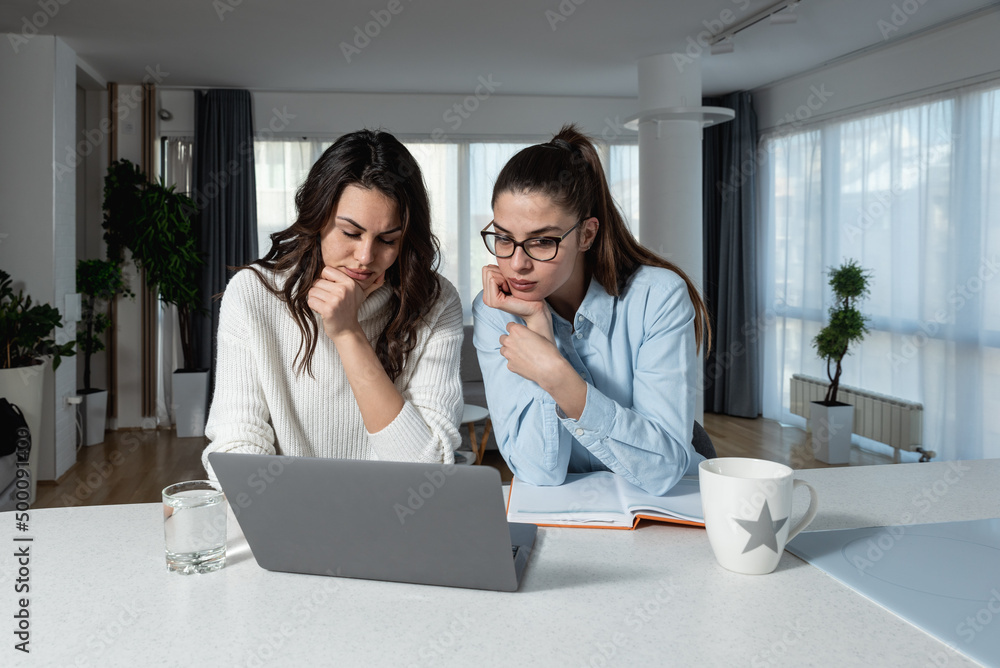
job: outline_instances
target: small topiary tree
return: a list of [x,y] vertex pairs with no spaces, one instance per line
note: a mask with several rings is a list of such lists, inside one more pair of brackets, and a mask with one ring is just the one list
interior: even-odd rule
[[852,344],[861,342],[869,330],[867,326],[870,318],[862,314],[857,308],[857,303],[869,295],[870,271],[862,269],[856,261],[850,260],[840,266],[829,270],[829,285],[833,290],[836,300],[829,310],[829,323],[814,337],[813,344],[819,357],[827,361],[827,375],[831,383],[825,397],[825,402],[836,402],[842,370],[841,362]]

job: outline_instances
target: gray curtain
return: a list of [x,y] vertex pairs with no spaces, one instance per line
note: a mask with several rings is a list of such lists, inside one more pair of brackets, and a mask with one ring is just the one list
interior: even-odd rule
[[194,318],[194,348],[199,367],[211,369],[210,379],[214,391],[215,344],[220,302],[214,297],[223,291],[231,274],[228,268],[246,264],[257,258],[257,222],[254,159],[254,134],[251,93],[245,90],[212,90],[195,92],[195,132],[193,158],[193,198],[199,209],[199,249],[205,261],[199,280],[203,311]]
[[756,247],[757,121],[749,92],[737,92],[721,97],[704,99],[704,105],[732,108],[735,112],[735,120],[705,129],[703,143],[704,291],[713,331],[712,351],[705,359],[705,411],[755,419],[761,412],[760,365],[757,343],[762,339],[758,312]]

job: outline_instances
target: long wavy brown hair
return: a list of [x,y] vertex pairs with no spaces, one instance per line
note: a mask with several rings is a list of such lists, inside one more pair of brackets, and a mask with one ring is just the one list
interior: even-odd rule
[[[346,186],[353,185],[378,191],[396,203],[402,229],[397,260],[385,273],[385,284],[391,287],[393,294],[389,303],[392,314],[375,345],[376,354],[390,379],[398,378],[416,341],[416,330],[421,320],[440,295],[440,287],[436,275],[439,244],[431,229],[429,200],[420,168],[410,152],[391,133],[366,129],[342,136],[319,157],[295,195],[297,218],[288,228],[270,235],[272,246],[265,256],[245,267],[255,272],[269,291],[286,304],[301,333],[301,341],[296,356],[296,373],[307,372],[312,376],[311,363],[319,335],[319,325],[307,302],[309,290],[324,269],[320,241],[321,233],[330,222],[336,205]],[[288,275],[282,286],[272,285],[256,267]]]
[[711,334],[707,310],[697,288],[683,270],[640,244],[630,232],[613,198],[602,166],[593,142],[574,125],[565,125],[550,142],[528,147],[515,154],[502,169],[494,185],[491,203],[494,207],[499,196],[506,193],[542,193],[557,205],[581,218],[597,217],[599,224],[596,239],[585,256],[585,266],[589,275],[595,278],[610,295],[619,296],[637,270],[644,265],[670,269],[682,277],[695,310],[695,333],[698,350],[704,341],[706,352],[711,349]]

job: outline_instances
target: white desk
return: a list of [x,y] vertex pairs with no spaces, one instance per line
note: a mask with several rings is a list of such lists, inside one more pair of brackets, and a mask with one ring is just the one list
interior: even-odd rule
[[[649,525],[634,531],[541,528],[520,592],[513,594],[267,572],[257,567],[234,520],[230,520],[229,565],[218,573],[185,577],[165,571],[160,504],[33,510],[28,534],[16,533],[12,513],[0,514],[4,547],[0,552],[0,618],[4,618],[0,665],[71,666],[181,665],[252,666],[427,666],[560,665],[583,666],[743,665],[772,666],[837,665],[877,666],[974,665],[968,659],[786,552],[773,575],[743,577],[716,565],[703,529]],[[920,522],[1000,517],[1000,459],[964,464],[965,472],[946,462],[799,471],[820,493],[820,510],[814,528],[857,527],[904,521],[907,512]],[[30,591],[31,656],[14,651],[11,617],[16,610],[14,536],[31,535]]]

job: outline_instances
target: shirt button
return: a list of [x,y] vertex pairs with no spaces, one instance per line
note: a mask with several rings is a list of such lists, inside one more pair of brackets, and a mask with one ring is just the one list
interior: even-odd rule
[[577,339],[582,339],[583,337],[583,336],[582,332],[577,332],[575,336],[576,336]]
[[582,428],[578,428],[574,431],[577,436],[581,436],[584,434],[584,430]]

